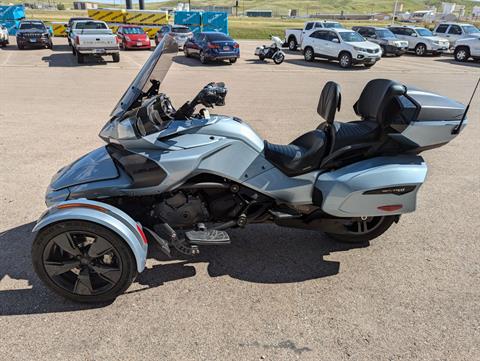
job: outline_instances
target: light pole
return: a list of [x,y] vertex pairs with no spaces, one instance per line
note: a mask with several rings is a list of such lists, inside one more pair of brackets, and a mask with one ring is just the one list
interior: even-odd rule
[[393,25],[395,20],[397,8],[398,0],[395,0],[394,8],[393,10],[393,14],[392,18],[391,25]]

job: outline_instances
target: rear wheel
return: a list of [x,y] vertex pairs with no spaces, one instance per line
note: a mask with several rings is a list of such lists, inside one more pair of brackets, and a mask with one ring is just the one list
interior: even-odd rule
[[293,51],[297,50],[298,45],[296,39],[292,37],[292,39],[291,37],[288,43],[289,50]]
[[207,64],[208,61],[203,51],[201,51],[199,55],[200,60],[202,64]]
[[120,55],[119,53],[116,53],[112,54],[112,56],[113,62],[118,63],[120,60]]
[[281,52],[280,52],[276,54],[273,58],[274,63],[278,65],[282,63],[284,60],[285,59],[285,55]]
[[331,233],[326,233],[328,237],[339,242],[352,243],[364,243],[378,237],[388,230],[395,220],[397,216],[379,216],[377,217],[367,217],[356,220],[353,220],[343,226],[346,233],[339,234]]
[[39,232],[32,245],[32,260],[35,271],[39,277],[50,289],[64,297],[77,302],[106,302],[114,299],[128,288],[137,275],[135,259],[128,245],[115,233],[97,224],[83,221],[63,221],[46,227]]
[[79,64],[83,64],[84,62],[84,55],[80,53],[77,52],[76,55],[77,53],[77,61]]
[[425,56],[427,51],[425,44],[419,43],[421,44],[417,44],[415,48],[415,54],[418,56]]
[[456,47],[454,51],[454,56],[455,60],[461,62],[465,62],[469,59],[470,55],[470,52],[468,48],[464,47]]
[[230,58],[229,60],[231,64],[232,64],[236,63],[237,59],[238,58]]
[[306,47],[304,50],[304,59],[309,62],[310,62],[314,61],[315,57],[315,55],[312,47]]

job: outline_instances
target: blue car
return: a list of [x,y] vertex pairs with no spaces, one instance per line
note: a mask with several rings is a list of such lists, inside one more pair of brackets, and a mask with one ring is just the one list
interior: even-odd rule
[[240,56],[239,44],[230,37],[220,32],[201,32],[194,34],[194,36],[187,40],[184,46],[184,53],[186,57],[194,56],[198,57],[203,64],[216,60],[229,60],[231,64],[235,63]]

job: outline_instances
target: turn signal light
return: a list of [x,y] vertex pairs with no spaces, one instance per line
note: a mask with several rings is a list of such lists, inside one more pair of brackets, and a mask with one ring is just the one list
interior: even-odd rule
[[91,204],[79,203],[68,203],[64,204],[61,204],[56,207],[58,209],[80,208],[87,208],[92,209],[103,212],[107,212],[107,209],[103,208],[103,207]]
[[146,236],[140,223],[137,223],[136,225],[137,229],[141,236],[144,243],[147,244],[148,244],[148,240]]
[[404,205],[383,205],[385,206],[380,206],[376,208],[380,210],[382,211],[389,212],[391,212],[396,211],[404,207],[402,206]]

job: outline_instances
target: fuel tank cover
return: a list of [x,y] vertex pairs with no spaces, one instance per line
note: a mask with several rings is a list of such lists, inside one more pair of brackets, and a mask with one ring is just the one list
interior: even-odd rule
[[51,183],[49,188],[54,191],[80,184],[117,178],[119,175],[118,171],[105,146],[103,146],[88,153],[79,159],[67,166],[59,170],[52,179]]

